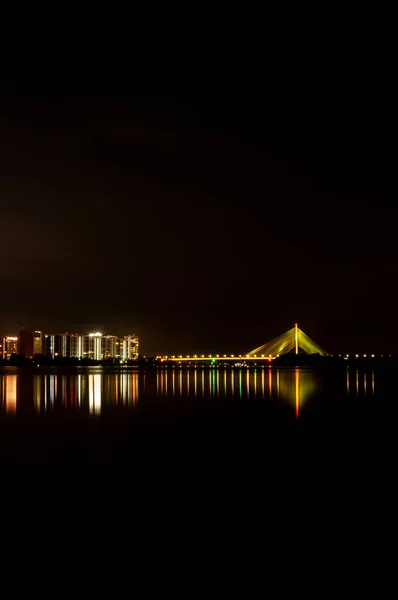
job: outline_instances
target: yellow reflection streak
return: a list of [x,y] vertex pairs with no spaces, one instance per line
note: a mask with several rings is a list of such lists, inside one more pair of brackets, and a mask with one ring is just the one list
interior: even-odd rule
[[120,384],[119,377],[116,377],[115,382],[115,387],[114,404],[117,406],[119,402],[120,390],[119,392]]
[[374,395],[374,372],[372,372],[372,379],[371,383],[372,391],[372,395]]
[[231,396],[234,397],[234,371],[235,370],[231,369]]
[[89,380],[89,410],[90,414],[100,414],[101,410],[101,374],[90,374],[88,378]]
[[66,406],[68,406],[68,400],[69,400],[66,388],[67,388],[66,377],[64,374],[61,378],[61,403]]
[[179,380],[179,395],[182,396],[183,396],[183,385],[182,372],[180,369]]
[[346,380],[347,393],[349,396],[350,389],[349,376],[350,374],[349,369],[347,369]]
[[[310,372],[304,371],[297,367],[297,369],[286,371],[281,369],[280,374],[280,388],[279,399],[284,402],[288,402],[290,407],[294,407],[293,410],[296,411],[296,405],[301,413],[308,399],[321,389],[319,382],[315,374]],[[297,390],[297,381],[299,385]]]
[[121,385],[120,388],[121,388],[120,393],[120,397],[119,399],[123,407],[126,403],[127,393],[127,374],[123,372],[120,376]]
[[356,393],[358,396],[359,390],[359,373],[357,369],[356,374]]
[[167,397],[168,391],[168,370],[166,370],[165,375],[165,394]]
[[265,391],[264,393],[265,382],[265,378],[264,367],[262,370],[262,396],[264,399]]
[[5,375],[5,409],[7,414],[15,414],[17,406],[17,375]]
[[272,398],[272,376],[271,367],[268,367],[268,379],[269,393],[269,397]]
[[204,395],[205,381],[205,377],[204,370],[202,370],[202,377],[201,390],[201,394],[203,398]]
[[78,386],[77,384],[78,391],[77,389],[78,395],[78,404],[79,408],[81,406],[82,388],[82,377],[80,373],[78,376]]
[[41,385],[42,381],[40,376],[34,376],[33,381],[33,386],[34,406],[36,411],[40,414],[41,402]]
[[197,371],[195,368],[194,375],[194,394],[196,398],[197,396]]
[[187,394],[189,397],[190,389],[190,370],[188,370],[187,373],[186,382],[187,380]]
[[175,371],[173,368],[172,377],[172,388],[173,398],[175,395]]
[[364,392],[366,395],[366,373],[364,373],[364,383],[363,381],[364,385]]
[[298,420],[299,416],[300,397],[299,396],[299,383],[300,385],[299,376],[299,369],[296,369],[295,374],[295,396],[296,416],[296,420]]
[[247,369],[246,385],[247,389],[247,396],[249,396],[250,390],[250,376],[249,369]]
[[279,399],[280,382],[280,372],[278,368],[277,370],[277,399]]
[[217,370],[216,380],[217,392],[217,397],[219,397],[219,370]]
[[53,375],[49,375],[49,401],[51,406],[54,406],[57,388],[56,384],[56,380],[57,376]]
[[132,378],[132,403],[134,407],[137,404],[138,400],[138,373],[133,373]]
[[160,382],[160,375],[159,371],[157,371],[156,376],[156,388],[157,396],[159,396]]
[[257,399],[257,378],[258,374],[256,370],[254,373],[254,395]]

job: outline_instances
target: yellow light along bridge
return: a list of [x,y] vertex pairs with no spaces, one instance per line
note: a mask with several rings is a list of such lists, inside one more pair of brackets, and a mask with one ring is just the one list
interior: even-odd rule
[[298,354],[300,349],[307,354],[311,354],[328,355],[325,351],[302,331],[295,322],[295,326],[281,335],[245,354],[232,355],[190,355],[157,356],[157,360],[178,362],[207,361],[216,362],[217,360],[222,361],[246,362],[250,361],[266,360],[271,361],[282,355],[294,352]]

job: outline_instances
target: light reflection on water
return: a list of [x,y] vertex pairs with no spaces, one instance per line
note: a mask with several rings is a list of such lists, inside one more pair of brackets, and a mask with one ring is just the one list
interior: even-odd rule
[[[242,400],[255,398],[262,401],[281,402],[290,406],[297,420],[308,401],[321,395],[324,385],[322,374],[306,369],[280,369],[273,366],[251,370],[234,369],[222,371],[215,369],[164,369],[146,373],[138,371],[116,371],[88,370],[77,373],[40,373],[14,370],[11,374],[0,371],[0,412],[11,416],[32,408],[39,416],[57,410],[80,411],[97,417],[110,408],[126,409],[135,407],[138,402],[145,404],[157,398],[166,400],[170,398],[213,399],[231,399]],[[375,372],[347,371],[342,382],[342,391],[351,397],[375,395]]]
[[15,414],[17,406],[17,375],[10,375],[4,378],[1,378],[1,389],[2,407],[5,412],[9,414]]

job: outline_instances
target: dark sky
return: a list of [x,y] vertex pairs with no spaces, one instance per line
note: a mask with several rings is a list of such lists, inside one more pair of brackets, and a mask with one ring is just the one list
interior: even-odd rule
[[271,62],[260,56],[246,61],[160,67],[151,63],[48,65],[0,68],[0,200],[1,206],[0,333],[12,333],[24,325],[54,332],[97,329],[116,334],[135,332],[141,336],[143,353],[248,351],[286,330],[297,320],[303,330],[329,351],[398,351],[397,178],[397,142],[395,81],[388,64],[377,56],[360,54],[320,57],[315,54]]

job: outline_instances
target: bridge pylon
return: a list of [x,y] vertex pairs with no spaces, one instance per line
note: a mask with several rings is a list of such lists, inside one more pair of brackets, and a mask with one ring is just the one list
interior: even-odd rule
[[293,327],[281,335],[267,343],[247,353],[245,357],[255,357],[276,358],[281,355],[291,353],[299,354],[299,349],[308,354],[317,354],[326,355],[327,353],[315,342],[310,338],[298,327],[298,323],[296,322]]

